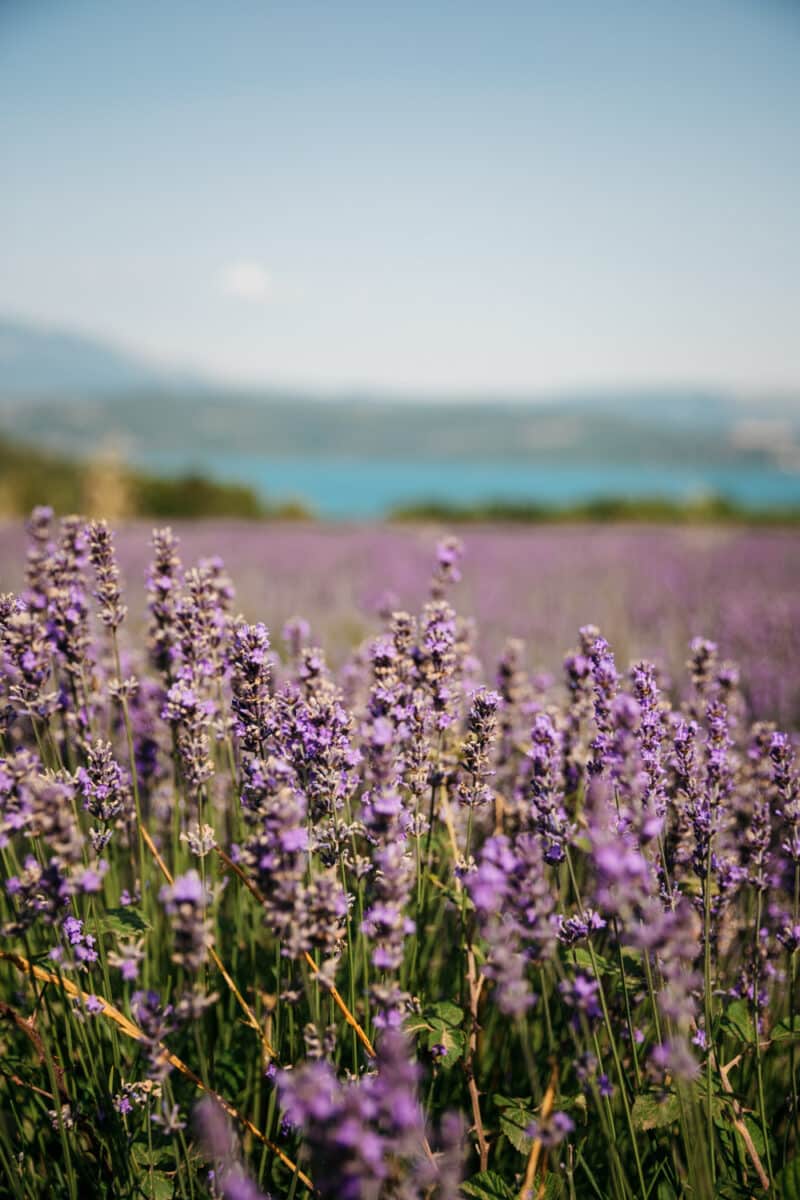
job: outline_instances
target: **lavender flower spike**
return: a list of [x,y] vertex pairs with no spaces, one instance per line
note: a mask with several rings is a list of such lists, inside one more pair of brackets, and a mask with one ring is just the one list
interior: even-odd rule
[[91,521],[89,528],[89,537],[90,559],[95,571],[97,586],[95,596],[99,604],[100,619],[111,631],[115,630],[122,624],[128,609],[122,602],[119,577],[119,572],[114,554],[112,535],[106,521]]

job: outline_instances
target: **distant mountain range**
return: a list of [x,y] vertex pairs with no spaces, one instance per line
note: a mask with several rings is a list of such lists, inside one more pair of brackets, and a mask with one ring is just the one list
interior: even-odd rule
[[226,387],[187,372],[164,370],[98,339],[0,318],[0,433],[83,456],[109,444],[143,462],[157,452],[200,464],[217,455],[370,459],[482,460],[675,463],[704,465],[773,464],[795,470],[800,464],[800,396],[742,398],[709,389],[610,390],[512,398],[501,395],[436,397],[348,392],[326,397],[297,389]]
[[188,375],[180,376],[149,365],[138,355],[121,350],[98,339],[59,329],[52,329],[14,320],[0,318],[0,397],[39,400],[75,396],[110,396],[124,394],[135,389],[159,389],[190,381]]

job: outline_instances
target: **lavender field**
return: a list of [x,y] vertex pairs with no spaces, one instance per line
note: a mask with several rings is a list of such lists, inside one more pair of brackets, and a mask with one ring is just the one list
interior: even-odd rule
[[0,535],[0,642],[3,654],[0,783],[0,1195],[19,1196],[370,1200],[753,1197],[800,1196],[797,955],[800,944],[800,802],[796,756],[800,718],[800,554],[792,532],[700,529],[468,529],[461,543],[430,529],[206,524],[168,530],[109,526],[35,511],[26,530],[6,525]]
[[[563,658],[583,624],[595,622],[608,638],[622,664],[645,655],[677,679],[683,672],[689,639],[700,634],[715,637],[722,656],[738,662],[751,715],[795,726],[800,718],[800,535],[794,530],[626,527],[602,526],[581,527],[475,528],[464,533],[465,560],[457,597],[459,614],[476,620],[476,645],[489,679],[508,637],[524,640],[526,665],[532,674],[548,673],[560,678]],[[173,524],[187,564],[221,555],[236,587],[235,610],[267,624],[275,643],[287,618],[302,614],[333,665],[340,668],[360,643],[380,630],[382,613],[394,608],[415,609],[426,590],[438,535],[437,530],[384,526],[209,522]],[[151,554],[151,525],[142,522],[120,526],[115,538],[135,639],[141,635],[146,603],[144,580]],[[0,525],[0,590],[18,590],[24,581],[26,534],[20,522]]]

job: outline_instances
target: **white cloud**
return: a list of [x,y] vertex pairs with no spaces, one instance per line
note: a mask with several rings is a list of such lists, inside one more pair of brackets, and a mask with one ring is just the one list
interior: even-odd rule
[[274,293],[273,283],[270,273],[260,263],[250,260],[241,260],[227,265],[221,275],[221,286],[223,293],[227,296],[253,303],[263,303],[271,299]]

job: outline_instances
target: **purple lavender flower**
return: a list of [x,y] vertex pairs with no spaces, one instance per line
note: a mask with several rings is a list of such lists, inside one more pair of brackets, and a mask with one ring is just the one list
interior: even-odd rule
[[690,644],[690,656],[687,664],[694,689],[699,697],[704,697],[713,679],[718,655],[718,646],[713,642],[701,637],[695,637]]
[[592,774],[598,774],[604,769],[611,749],[612,705],[617,691],[619,679],[613,654],[608,643],[594,626],[584,626],[580,632],[585,656],[589,659],[594,691],[594,720],[597,733],[591,747],[593,754],[589,769]]
[[[324,959],[332,960],[338,953],[344,936],[344,923],[348,910],[347,899],[335,871],[331,869],[316,874],[296,893],[294,919],[285,938],[285,953],[296,960],[303,954],[318,950]],[[323,976],[323,983],[330,977],[330,965]]]
[[465,884],[477,911],[479,928],[489,947],[489,960],[484,972],[498,982],[498,1006],[509,1015],[522,1017],[535,1000],[525,974],[528,963],[541,963],[554,952],[558,925],[553,916],[553,895],[546,874],[541,842],[537,836],[521,832],[512,844],[505,836],[499,835],[489,839],[482,848],[476,869],[465,876]]
[[384,1181],[398,1169],[407,1189],[417,1180],[430,1181],[430,1165],[423,1158],[424,1123],[416,1092],[419,1069],[409,1059],[405,1039],[398,1033],[386,1032],[378,1049],[377,1072],[352,1082],[341,1083],[326,1062],[319,1060],[297,1070],[282,1072],[278,1078],[278,1090],[285,1113],[292,1125],[301,1128],[310,1153],[312,1174],[323,1200],[377,1200]]
[[487,782],[493,775],[491,755],[496,734],[498,709],[501,703],[500,696],[495,692],[480,688],[473,696],[467,720],[467,733],[461,745],[461,764],[466,777],[461,779],[458,788],[458,795],[461,802],[468,806],[491,803],[493,796]]
[[352,744],[352,725],[350,716],[342,706],[337,691],[321,674],[313,687],[307,687],[304,698],[290,685],[276,696],[274,708],[274,734],[279,754],[294,770],[296,779],[304,792],[312,820],[317,821],[324,816],[332,819],[342,808],[354,785],[353,769],[359,757]]
[[299,659],[303,647],[308,641],[312,632],[308,623],[303,617],[293,617],[286,621],[282,630],[282,638],[286,645],[289,657],[294,660]]
[[98,601],[100,618],[104,625],[114,632],[122,623],[128,610],[122,602],[118,569],[114,553],[112,536],[106,521],[92,521],[88,527],[89,554],[95,573],[97,589],[94,595]]
[[228,1118],[221,1106],[214,1098],[208,1097],[195,1106],[193,1120],[200,1142],[207,1157],[215,1164],[214,1173],[215,1182],[219,1183],[223,1200],[267,1200],[243,1169],[239,1149]]
[[523,665],[524,653],[524,644],[519,638],[509,638],[505,643],[496,671],[496,688],[501,700],[499,712],[499,726],[500,734],[497,758],[498,772],[502,782],[514,772],[514,738],[525,708],[530,704],[531,686]]
[[34,819],[34,785],[41,768],[38,757],[24,748],[19,748],[15,754],[0,760],[0,849],[6,848],[10,843],[11,838],[25,830]]
[[78,701],[79,707],[86,702],[85,677],[90,660],[90,644],[86,588],[83,571],[86,564],[88,541],[85,523],[80,517],[70,516],[61,520],[58,544],[50,555],[46,615],[47,634],[59,661],[69,677],[73,691],[73,702]]
[[147,1073],[149,1079],[159,1083],[166,1079],[173,1069],[164,1046],[164,1041],[175,1028],[175,1012],[172,1005],[163,1005],[158,994],[154,990],[145,991],[141,990],[133,993],[130,1004],[132,1016],[141,1031],[141,1042],[147,1058]]
[[641,761],[646,777],[644,788],[643,803],[646,807],[652,807],[658,816],[663,817],[666,809],[666,770],[663,758],[663,748],[666,735],[665,712],[657,684],[655,668],[650,663],[640,662],[632,667],[633,693],[639,707],[639,741]]
[[677,1079],[687,1082],[691,1082],[698,1078],[700,1067],[691,1052],[685,1039],[679,1038],[671,1038],[655,1046],[650,1054],[651,1062],[659,1074],[668,1073]]
[[111,966],[119,970],[122,978],[126,982],[134,982],[138,981],[139,969],[144,958],[143,939],[121,942],[116,950],[109,951],[108,961]]
[[415,931],[414,921],[406,914],[413,885],[413,863],[406,840],[406,833],[410,819],[398,790],[389,785],[373,789],[364,796],[363,817],[367,835],[373,846],[372,855],[373,871],[368,884],[368,905],[364,917],[363,930],[373,942],[372,961],[381,970],[398,971],[402,961],[406,937]]
[[436,554],[436,567],[431,581],[430,590],[431,599],[435,601],[443,599],[450,585],[458,583],[461,579],[459,565],[464,553],[464,547],[460,540],[454,537],[449,537],[438,542]]
[[132,808],[129,780],[114,758],[111,745],[98,740],[87,747],[86,766],[78,769],[77,778],[78,788],[83,797],[85,809],[107,829],[97,832],[93,830],[91,835],[96,851],[107,844],[111,836],[113,825],[120,819],[130,815]]
[[563,756],[563,738],[547,713],[537,713],[531,732],[531,745],[527,752],[514,794],[523,826],[537,830],[544,842],[544,856],[547,863],[556,864],[564,860],[566,845],[571,835],[571,829],[564,803],[564,788],[562,772]]
[[44,692],[51,673],[52,651],[40,613],[22,601],[4,605],[3,619],[0,623],[0,634],[8,679],[8,695],[13,707],[21,714],[46,719],[57,708],[58,696],[55,691]]
[[8,877],[5,882],[6,893],[11,902],[13,917],[0,928],[3,936],[14,936],[23,932],[40,919],[44,925],[55,925],[64,915],[69,902],[70,890],[69,878],[57,860],[52,859],[44,868],[33,855],[27,855],[19,872]]
[[149,635],[149,649],[152,662],[168,688],[172,682],[175,663],[178,656],[178,633],[176,625],[176,614],[183,573],[181,561],[178,552],[178,541],[170,528],[154,529],[152,536],[154,559],[147,572],[148,607],[150,612]]
[[70,915],[65,917],[61,925],[62,939],[67,949],[69,957],[65,958],[61,947],[55,947],[50,956],[64,967],[70,966],[79,969],[85,970],[98,961],[98,952],[96,948],[96,939],[85,931],[83,920]]
[[567,917],[561,916],[559,919],[558,936],[563,945],[570,947],[590,937],[592,933],[606,928],[607,923],[600,913],[593,909],[584,907],[581,913]]
[[180,663],[173,667],[170,676],[174,681],[167,691],[162,717],[173,725],[184,775],[193,801],[197,800],[203,787],[214,774],[209,742],[213,721],[218,715],[218,703],[211,691],[218,693],[226,667],[222,648],[230,620],[229,611],[232,589],[220,559],[208,559],[186,572],[183,587],[174,606],[175,653]]
[[575,652],[567,656],[564,663],[569,702],[563,734],[564,776],[566,792],[577,791],[587,765],[587,749],[584,731],[592,712],[593,682],[591,663],[585,652]]
[[425,606],[421,639],[414,652],[414,657],[418,679],[430,698],[437,730],[446,730],[452,722],[455,696],[453,691],[457,662],[455,650],[456,634],[455,613],[445,601],[434,601]]
[[181,677],[168,689],[162,717],[173,725],[184,774],[192,794],[196,795],[199,790],[214,774],[214,764],[210,756],[209,731],[216,709],[214,701],[204,695],[190,678]]
[[568,1007],[584,1014],[590,1021],[598,1021],[602,1016],[602,1011],[599,1000],[599,986],[597,981],[581,972],[576,972],[574,979],[562,981],[559,988],[562,998]]
[[244,748],[253,753],[260,753],[271,728],[271,667],[269,634],[264,624],[249,625],[239,621],[233,627],[231,643],[228,653],[231,671],[232,707],[236,722],[234,729]]
[[546,1118],[532,1122],[526,1131],[529,1137],[539,1140],[545,1148],[551,1148],[559,1145],[574,1131],[575,1127],[574,1123],[567,1113],[560,1111],[555,1111]]
[[52,538],[53,509],[48,506],[38,506],[33,509],[27,523],[27,531],[29,541],[26,564],[26,604],[36,612],[43,613],[47,608],[50,586],[50,574],[51,560],[55,547]]
[[185,874],[176,877],[173,883],[161,888],[159,897],[172,922],[174,941],[172,960],[181,965],[191,975],[196,975],[206,961],[209,948],[212,944],[211,924],[205,912],[211,899],[196,870],[191,870]]

